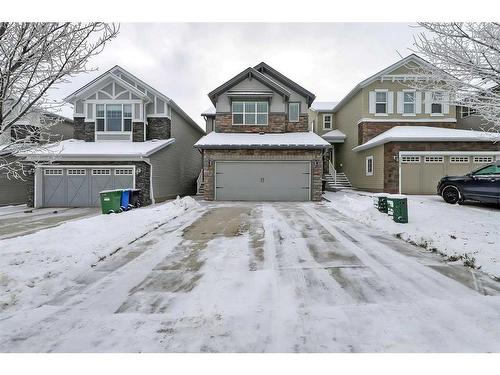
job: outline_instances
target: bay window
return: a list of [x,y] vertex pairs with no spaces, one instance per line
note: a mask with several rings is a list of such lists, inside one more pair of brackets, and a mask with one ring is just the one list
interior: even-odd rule
[[233,101],[232,104],[232,113],[233,125],[268,125],[268,102],[264,101]]
[[96,132],[132,132],[132,104],[96,104]]

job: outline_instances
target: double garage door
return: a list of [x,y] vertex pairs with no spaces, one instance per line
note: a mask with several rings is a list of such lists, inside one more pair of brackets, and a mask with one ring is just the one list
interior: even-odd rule
[[401,194],[436,194],[436,188],[440,179],[445,176],[459,176],[464,175],[487,164],[491,163],[495,161],[495,156],[480,156],[463,154],[465,155],[405,155],[401,156]]
[[95,167],[91,168],[83,167],[73,167],[69,168],[61,167],[51,167],[42,169],[42,203],[43,207],[85,207],[100,206],[100,197],[99,193],[104,190],[130,188],[134,187],[134,167]]
[[215,165],[215,199],[233,201],[237,200],[246,201],[309,201],[311,197],[311,166],[310,161],[217,161]]

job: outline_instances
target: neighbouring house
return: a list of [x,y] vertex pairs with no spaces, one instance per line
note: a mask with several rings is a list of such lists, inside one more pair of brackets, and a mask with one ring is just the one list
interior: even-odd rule
[[194,146],[203,153],[203,169],[199,186],[206,200],[279,201],[321,201],[322,189],[323,158],[331,144],[309,130],[308,110],[316,96],[265,63],[261,63],[253,67],[249,67],[212,91],[208,95],[214,106],[203,112],[206,122],[207,135],[200,139]]
[[[35,111],[23,117],[19,120],[6,131],[0,135],[0,163],[10,164],[12,163],[21,162],[21,158],[17,157],[20,148],[31,147],[35,145],[69,139],[73,137],[73,120],[57,114],[45,111]],[[27,190],[29,185],[28,181],[29,177],[20,172],[21,178],[15,178],[5,169],[0,169],[0,206],[20,204],[26,203]],[[14,111],[10,116],[18,116]]]
[[359,83],[339,103],[313,103],[314,131],[332,144],[332,151],[329,155],[329,168],[325,168],[330,187],[351,186],[358,189],[380,192],[416,194],[435,194],[438,180],[445,175],[461,175],[500,158],[500,144],[495,134],[483,131],[484,125],[475,114],[449,104],[448,94],[437,87],[433,90],[421,92],[411,88],[411,80],[426,78],[415,75],[415,67],[430,64],[417,56],[412,54]]
[[146,205],[183,195],[195,193],[196,179],[201,168],[201,154],[191,147],[205,132],[171,99],[119,66],[115,66],[64,99],[74,106],[74,138],[46,148],[29,152],[24,155],[27,162],[35,162],[27,204],[37,207],[83,207],[100,205],[99,191],[112,189],[133,188],[141,190],[141,204]]

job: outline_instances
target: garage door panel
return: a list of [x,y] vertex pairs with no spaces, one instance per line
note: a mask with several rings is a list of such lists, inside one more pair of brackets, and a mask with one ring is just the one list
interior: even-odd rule
[[216,200],[225,200],[266,201],[306,201],[310,199],[310,162],[306,161],[300,162],[292,162],[241,161],[237,162],[216,162]]
[[111,173],[111,169],[109,169],[109,174],[105,174],[101,172],[101,174],[96,175],[95,169],[92,171],[91,186],[91,206],[100,206],[100,192],[106,190],[113,190],[113,179]]
[[67,186],[64,171],[63,169],[52,168],[44,170],[43,181],[44,186],[43,193],[43,205],[47,207],[63,207],[67,206]]
[[68,207],[85,207],[89,206],[90,202],[90,179],[88,171],[85,169],[79,169],[75,170],[68,170],[67,178],[68,182]]

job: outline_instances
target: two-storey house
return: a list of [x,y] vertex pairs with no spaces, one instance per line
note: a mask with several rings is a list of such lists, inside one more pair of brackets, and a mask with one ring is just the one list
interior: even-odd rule
[[27,162],[36,161],[32,175],[28,203],[37,207],[68,207],[100,206],[99,191],[121,188],[133,188],[141,190],[141,203],[145,205],[182,195],[194,193],[196,179],[201,168],[201,155],[191,147],[205,132],[171,99],[119,66],[115,66],[64,99],[74,106],[74,139],[64,141],[51,147],[26,153]]
[[462,109],[457,116],[457,109],[452,105],[448,94],[437,86],[434,90],[419,91],[412,88],[411,80],[426,79],[415,75],[416,67],[430,63],[413,54],[360,82],[340,102],[330,106],[320,103],[312,108],[315,118],[314,131],[334,144],[330,167],[330,177],[345,175],[349,185],[362,190],[412,194],[435,194],[438,180],[445,175],[462,175],[493,161],[500,155],[500,144],[494,142],[494,135],[480,130],[477,122],[464,119]]
[[202,115],[206,118],[208,134],[196,143],[195,147],[201,150],[203,155],[203,192],[205,200],[280,201],[321,201],[323,157],[330,144],[319,136],[309,130],[308,109],[316,96],[265,63],[261,63],[253,67],[249,67],[212,91],[208,95],[215,108],[207,110]]

